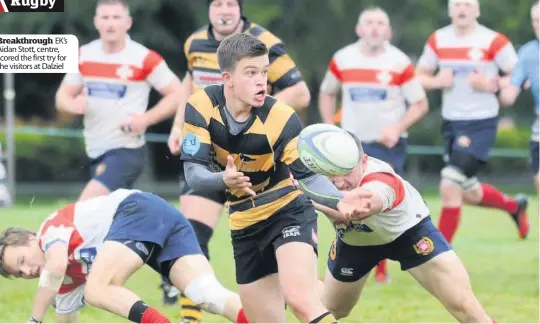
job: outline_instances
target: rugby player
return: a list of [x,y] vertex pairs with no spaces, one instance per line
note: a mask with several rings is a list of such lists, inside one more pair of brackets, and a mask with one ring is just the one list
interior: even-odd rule
[[527,81],[530,83],[530,90],[533,96],[535,105],[537,118],[532,127],[532,135],[530,144],[531,160],[532,169],[535,175],[535,187],[538,194],[540,186],[539,179],[539,153],[540,130],[539,117],[540,104],[539,59],[539,53],[540,49],[538,40],[539,34],[540,22],[539,24],[540,8],[538,1],[532,6],[531,13],[532,25],[537,38],[523,45],[518,54],[519,60],[517,65],[511,76],[510,83],[503,86],[500,96],[503,104],[510,105],[514,103]]
[[[337,94],[341,91],[342,95],[341,124],[342,128],[355,134],[361,141],[366,154],[389,163],[398,174],[403,175],[405,161],[407,150],[407,130],[422,118],[428,111],[428,103],[424,89],[415,75],[414,67],[406,54],[388,42],[391,32],[389,16],[381,7],[372,7],[362,10],[355,30],[360,40],[341,49],[334,54],[320,88],[319,99],[319,108],[324,123],[334,124],[333,115],[336,109]],[[389,282],[386,261],[382,261],[376,269],[375,279],[379,282]]]
[[[269,48],[270,64],[268,72],[268,85],[267,92],[279,100],[299,111],[309,106],[310,94],[302,75],[289,55],[283,42],[269,31],[247,19],[243,14],[243,0],[208,0],[210,24],[201,28],[190,36],[185,43],[185,55],[188,65],[188,71],[183,82],[184,90],[187,92],[185,98],[211,84],[222,84],[221,75],[216,52],[221,41],[227,36],[240,33],[250,34],[258,38]],[[204,253],[209,258],[208,244],[219,221],[226,200],[223,192],[211,195],[205,195],[193,190],[186,182],[182,170],[180,176],[180,209],[192,223]],[[184,106],[180,106],[169,139],[169,148],[173,154],[179,154],[182,137]],[[201,320],[201,315],[186,298],[181,299],[184,318],[192,321]],[[164,302],[169,303],[175,303],[174,292],[169,291],[165,282],[164,287]]]
[[[340,193],[326,177],[314,175],[300,161],[296,147],[298,136],[302,128],[299,117],[292,108],[265,93],[270,64],[267,46],[255,37],[246,33],[239,33],[222,40],[217,52],[223,84],[208,86],[190,97],[185,108],[184,136],[181,156],[187,182],[196,191],[205,192],[226,193],[236,270],[236,279],[247,319],[251,322],[285,323],[284,301],[301,322],[330,323],[336,319],[322,306],[317,289],[317,215],[309,199],[294,187],[290,174],[303,186],[311,199],[352,216],[363,210],[355,206],[371,196],[363,191]],[[209,154],[213,148],[215,155]]]
[[[56,94],[56,106],[58,110],[77,115],[84,115],[84,138],[86,146],[86,152],[90,160],[91,178],[78,199],[82,200],[106,194],[119,188],[130,188],[142,172],[147,160],[147,152],[144,135],[145,131],[148,127],[173,115],[180,102],[181,82],[173,73],[159,54],[130,39],[127,33],[133,24],[126,0],[98,0],[93,22],[101,38],[80,47],[79,72],[66,75]],[[153,108],[147,110],[149,95],[152,87],[164,96]]]
[[41,323],[49,306],[54,303],[58,322],[75,323],[78,312],[86,303],[123,317],[135,323],[170,323],[169,319],[154,308],[147,305],[133,292],[123,287],[125,282],[145,264],[166,277],[179,289],[207,311],[221,315],[235,322],[246,322],[238,295],[226,289],[218,282],[208,261],[201,252],[193,230],[186,218],[172,205],[156,195],[135,190],[119,189],[110,194],[70,204],[56,211],[45,220],[37,233],[21,228],[8,228],[0,237],[0,275],[28,279],[39,278],[39,286],[29,322]]
[[[490,150],[495,140],[498,122],[499,104],[496,93],[499,89],[499,70],[506,74],[512,71],[517,61],[517,55],[513,46],[505,35],[496,32],[480,24],[477,19],[481,15],[478,0],[449,0],[448,7],[452,23],[431,35],[417,64],[417,73],[425,89],[442,89],[443,94],[442,111],[443,122],[442,131],[445,143],[445,166],[441,171],[440,189],[442,198],[442,208],[438,227],[450,243],[458,227],[463,202],[474,205],[498,209],[507,212],[516,224],[520,238],[526,238],[529,231],[529,224],[527,214],[528,197],[520,194],[513,199],[489,184],[481,183],[476,176],[479,171],[488,161]],[[433,75],[438,68],[438,73]]]
[[394,171],[389,164],[364,154],[360,140],[354,136],[362,156],[360,163],[348,175],[329,178],[338,188],[345,191],[360,188],[372,193],[369,211],[351,218],[317,204],[317,208],[335,220],[334,224],[337,235],[330,249],[322,299],[324,306],[328,308],[337,319],[346,317],[357,303],[370,271],[381,260],[386,258],[400,262],[401,269],[408,272],[430,293],[440,301],[443,305],[458,321],[466,323],[486,323],[493,322],[486,313],[474,294],[471,285],[469,276],[464,266],[448,242],[432,222],[428,208],[418,191]]

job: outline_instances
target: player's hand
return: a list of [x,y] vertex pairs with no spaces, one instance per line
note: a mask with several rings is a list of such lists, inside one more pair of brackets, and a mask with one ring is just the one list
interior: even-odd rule
[[392,148],[393,147],[397,144],[399,140],[401,135],[401,130],[397,127],[386,127],[381,130],[381,135],[377,142],[379,142],[388,148]]
[[243,175],[243,173],[238,171],[234,163],[232,156],[228,155],[227,158],[227,164],[223,175],[223,179],[226,186],[231,189],[243,190],[246,193],[254,197],[256,194],[251,188],[252,184],[248,181],[250,181],[249,177]]
[[438,83],[440,88],[451,88],[453,85],[454,80],[453,79],[453,70],[451,69],[445,68],[441,68],[436,77],[437,83]]
[[338,211],[342,213],[348,220],[360,220],[366,217],[365,215],[369,213],[371,209],[371,201],[372,193],[361,188],[357,188],[350,191],[344,192],[344,196],[337,205]]
[[123,132],[130,135],[139,135],[144,133],[149,125],[148,121],[144,113],[138,113],[132,112],[130,114],[130,118],[121,123],[120,126]]
[[467,81],[470,87],[477,91],[493,92],[493,93],[497,92],[499,88],[500,78],[498,75],[495,75],[490,77],[486,77],[482,72],[476,70],[470,73],[468,77]]
[[170,135],[168,139],[168,146],[170,150],[171,154],[176,155],[180,154],[183,136],[182,131],[176,127],[173,127],[171,131]]
[[87,109],[88,103],[88,92],[85,86],[83,88],[80,94],[75,97],[72,108],[72,113],[74,114],[81,115],[85,114]]

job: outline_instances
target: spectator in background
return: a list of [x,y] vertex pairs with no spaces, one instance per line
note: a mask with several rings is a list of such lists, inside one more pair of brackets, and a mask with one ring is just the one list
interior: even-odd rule
[[[390,21],[386,12],[378,7],[369,7],[360,14],[356,30],[359,40],[337,51],[332,58],[320,88],[319,101],[319,109],[324,123],[334,124],[333,115],[336,109],[338,92],[342,93],[341,127],[354,134],[361,140],[363,148],[368,155],[389,163],[398,174],[403,175],[407,146],[407,130],[424,116],[428,111],[428,103],[425,92],[417,78],[411,61],[403,52],[388,42],[391,35]],[[375,278],[379,282],[389,282],[385,259],[377,267]]]

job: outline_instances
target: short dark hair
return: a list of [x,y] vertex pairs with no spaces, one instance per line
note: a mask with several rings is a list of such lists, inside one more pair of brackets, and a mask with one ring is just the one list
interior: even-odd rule
[[129,13],[129,6],[127,1],[125,0],[98,0],[96,6],[96,8],[100,6],[101,5],[106,5],[119,4],[123,6]]
[[26,245],[31,237],[36,235],[34,232],[24,229],[25,228],[10,227],[0,234],[0,275],[6,278],[10,278],[11,276],[7,271],[4,266],[3,261],[3,256],[6,246],[22,246]]
[[229,71],[234,69],[237,62],[246,57],[256,57],[268,54],[268,49],[265,44],[252,35],[242,33],[238,33],[230,36],[223,40],[219,46],[217,52],[219,66],[221,71]]

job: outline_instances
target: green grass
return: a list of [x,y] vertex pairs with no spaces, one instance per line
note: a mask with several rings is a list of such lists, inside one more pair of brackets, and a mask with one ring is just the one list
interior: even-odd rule
[[[527,240],[518,239],[515,227],[508,216],[502,212],[474,207],[466,207],[463,211],[461,225],[453,246],[470,273],[474,290],[489,314],[500,322],[539,322],[539,281],[538,201],[533,199],[529,208],[532,230]],[[398,263],[390,262],[390,272],[393,280],[390,285],[377,285],[370,279],[359,302],[351,315],[341,322],[456,322],[440,304],[420,287],[406,272],[400,272]],[[0,280],[0,322],[25,322],[30,314],[33,296],[37,285],[36,281],[16,281]],[[225,286],[236,291],[234,264],[228,229],[224,218],[211,242],[211,258],[218,277]],[[149,304],[157,307],[175,321],[179,320],[179,308],[175,306],[161,307],[161,292],[158,288],[160,278],[148,268],[144,268],[128,281],[128,287],[132,289]],[[0,229],[9,226],[21,226],[37,229],[41,221],[57,207],[58,203],[38,205],[34,203],[16,207],[10,210],[0,210]],[[319,220],[320,234],[320,274],[324,272],[329,245],[333,237],[332,229],[325,218]],[[79,315],[79,322],[128,322],[104,311],[88,306]],[[439,199],[434,196],[426,199],[433,213],[437,216],[440,206]],[[227,322],[223,318],[205,313],[204,322]],[[55,322],[54,314],[51,310],[44,321]],[[297,322],[289,312],[288,321]]]

